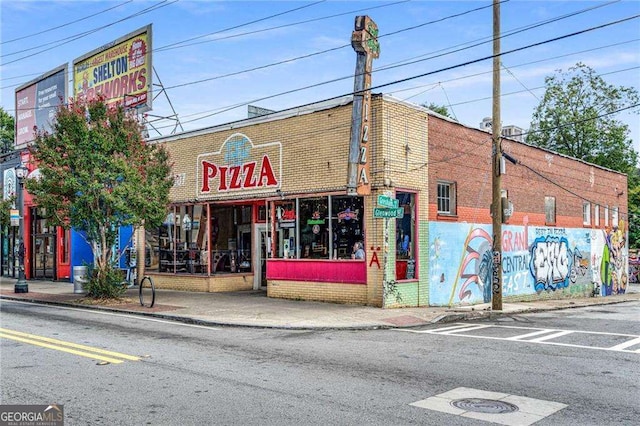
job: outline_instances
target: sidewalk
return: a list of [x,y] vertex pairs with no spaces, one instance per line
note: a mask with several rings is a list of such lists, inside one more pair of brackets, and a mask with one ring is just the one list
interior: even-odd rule
[[545,300],[530,302],[504,303],[502,312],[490,312],[490,304],[454,308],[434,307],[391,309],[329,303],[297,301],[267,298],[265,291],[222,293],[204,293],[167,290],[157,290],[155,307],[151,308],[142,307],[139,303],[137,289],[128,290],[126,296],[129,302],[112,306],[80,304],[83,294],[75,294],[73,284],[66,282],[28,281],[29,293],[14,293],[15,279],[1,277],[0,282],[0,300],[17,300],[57,306],[71,306],[84,309],[96,309],[150,316],[189,323],[216,326],[235,326],[292,329],[365,329],[410,327],[442,322],[448,322],[502,315],[553,310],[640,300],[640,285],[630,285],[625,295],[557,300]]

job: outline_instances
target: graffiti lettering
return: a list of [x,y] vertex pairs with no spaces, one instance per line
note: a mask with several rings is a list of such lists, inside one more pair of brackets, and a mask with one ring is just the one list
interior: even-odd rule
[[544,290],[555,290],[559,288],[563,288],[569,285],[570,277],[570,273],[572,266],[572,254],[568,247],[568,241],[566,237],[556,237],[549,236],[536,238],[531,248],[531,256],[530,269],[535,281],[535,290],[539,293]]
[[578,277],[585,277],[589,267],[589,258],[585,259],[582,254],[580,250],[576,247],[573,253],[573,265],[571,269],[570,278],[571,283],[575,283]]
[[528,244],[527,227],[524,232],[514,232],[507,230],[503,232],[502,243],[502,247],[504,252],[520,251],[528,250]]
[[520,255],[507,256],[503,257],[502,270],[504,274],[507,274],[522,271],[527,271],[529,263],[528,253]]
[[503,286],[503,290],[505,295],[516,294],[526,288],[531,287],[528,283],[528,278],[529,274],[528,271],[523,271],[511,275],[505,278],[505,282]]

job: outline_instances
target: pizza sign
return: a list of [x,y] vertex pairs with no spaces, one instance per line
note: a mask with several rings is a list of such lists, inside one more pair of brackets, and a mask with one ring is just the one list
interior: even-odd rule
[[281,187],[281,146],[279,142],[256,145],[245,135],[237,133],[229,137],[223,142],[218,151],[199,155],[197,159],[197,187],[196,194],[199,199],[218,198],[237,192],[272,192]]

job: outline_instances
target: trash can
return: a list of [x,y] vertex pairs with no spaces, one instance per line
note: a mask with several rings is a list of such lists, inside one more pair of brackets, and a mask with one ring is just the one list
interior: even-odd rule
[[84,293],[83,285],[88,282],[88,266],[73,266],[73,273],[74,293]]

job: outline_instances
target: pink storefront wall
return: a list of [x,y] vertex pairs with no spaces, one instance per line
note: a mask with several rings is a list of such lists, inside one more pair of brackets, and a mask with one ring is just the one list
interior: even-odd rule
[[318,282],[324,282],[366,285],[366,262],[361,260],[311,260],[303,259],[299,260],[279,259],[271,259],[267,261],[267,280],[313,281]]

